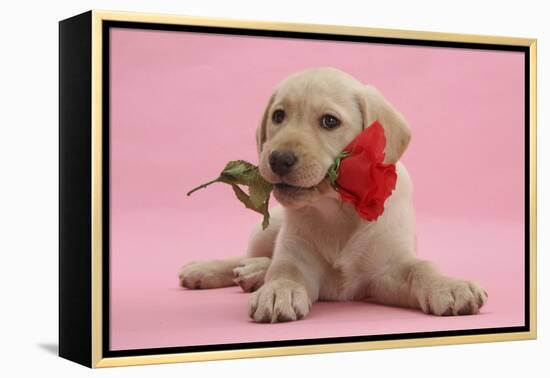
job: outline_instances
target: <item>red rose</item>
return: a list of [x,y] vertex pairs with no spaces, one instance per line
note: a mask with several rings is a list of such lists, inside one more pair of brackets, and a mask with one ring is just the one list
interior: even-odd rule
[[360,217],[369,221],[374,221],[383,213],[385,202],[395,188],[397,177],[395,164],[384,164],[386,139],[382,125],[376,120],[343,149],[348,155],[340,161],[336,188],[340,194],[343,201],[353,204]]

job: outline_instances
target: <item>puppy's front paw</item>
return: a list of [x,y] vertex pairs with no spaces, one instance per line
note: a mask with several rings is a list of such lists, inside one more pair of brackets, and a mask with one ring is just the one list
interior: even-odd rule
[[206,289],[224,287],[233,285],[231,266],[232,265],[222,260],[214,260],[210,261],[204,261],[192,262],[184,266],[179,273],[180,285],[183,287],[190,289]]
[[249,315],[254,321],[267,323],[284,322],[297,320],[302,318],[308,314],[311,304],[310,300],[305,287],[293,281],[280,279],[268,282],[252,295],[249,305]]
[[233,281],[241,287],[246,292],[253,292],[262,286],[264,282],[264,278],[271,261],[271,259],[267,257],[255,257],[244,260],[243,264],[233,270],[234,277]]
[[442,278],[437,280],[423,290],[418,293],[418,299],[421,309],[426,313],[442,316],[461,315],[469,315],[478,313],[480,308],[484,305],[488,298],[487,292],[474,282],[450,278]]

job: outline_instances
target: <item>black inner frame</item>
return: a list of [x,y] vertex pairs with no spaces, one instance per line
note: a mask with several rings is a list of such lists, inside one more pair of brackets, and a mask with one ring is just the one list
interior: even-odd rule
[[[516,332],[528,332],[530,328],[530,171],[530,62],[529,46],[524,46],[455,42],[393,38],[279,31],[257,30],[234,28],[163,24],[139,22],[102,21],[103,44],[102,49],[102,62],[103,70],[102,85],[103,165],[103,217],[102,221],[103,233],[102,245],[104,253],[102,272],[103,280],[102,287],[103,307],[102,352],[104,357],[119,357],[192,352],[199,352],[270,347],[302,346],[307,345],[390,340],[471,335],[498,334]],[[525,262],[524,283],[525,291],[524,326],[408,333],[362,336],[307,339],[191,346],[120,350],[110,350],[110,268],[109,264],[110,248],[110,64],[110,28],[140,29],[190,32],[261,37],[270,37],[352,42],[392,44],[414,46],[490,50],[524,52],[524,79],[525,91],[524,114],[525,126],[524,130],[525,150],[524,162],[525,196],[525,227],[524,231],[525,241]]]

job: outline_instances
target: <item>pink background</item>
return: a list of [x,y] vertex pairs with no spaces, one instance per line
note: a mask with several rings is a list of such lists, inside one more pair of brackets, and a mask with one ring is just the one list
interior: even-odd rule
[[[524,121],[523,53],[489,51],[230,36],[175,32],[113,29],[111,39],[111,350],[410,332],[516,326],[523,325],[524,281],[523,181]],[[237,159],[257,161],[254,133],[267,100],[276,84],[292,72],[315,66],[334,66],[378,87],[409,121],[414,138],[403,160],[411,174],[415,188],[414,198],[417,217],[418,254],[437,263],[448,274],[477,280],[487,289],[490,299],[480,315],[437,318],[417,311],[363,303],[316,303],[309,317],[299,322],[270,325],[251,323],[247,316],[247,296],[238,287],[206,291],[194,291],[178,288],[178,268],[190,260],[231,257],[244,253],[250,229],[260,219],[234,199],[231,189],[220,184],[186,198],[185,193],[191,188],[216,176],[227,161]]]

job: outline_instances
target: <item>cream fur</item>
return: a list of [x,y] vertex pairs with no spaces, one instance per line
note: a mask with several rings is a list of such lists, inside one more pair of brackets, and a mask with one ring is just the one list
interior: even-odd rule
[[[257,133],[257,141],[260,158],[260,171],[267,180],[276,183],[282,180],[271,171],[267,158],[274,149],[290,149],[297,155],[298,162],[289,175],[284,177],[284,182],[298,187],[311,188],[292,191],[275,190],[274,194],[281,204],[271,209],[271,224],[264,232],[259,226],[253,231],[246,256],[223,260],[190,263],[182,268],[180,278],[181,285],[188,288],[213,288],[238,284],[246,291],[252,291],[248,313],[255,322],[273,322],[297,320],[307,315],[312,304],[319,300],[367,300],[388,305],[417,308],[434,315],[476,314],[487,300],[487,293],[476,283],[443,275],[430,263],[415,257],[415,229],[411,179],[404,165],[398,161],[409,143],[410,132],[405,120],[375,88],[361,84],[351,76],[332,68],[321,68],[300,72],[289,77],[278,86],[269,101]],[[359,133],[374,120],[380,120],[384,127],[387,139],[386,162],[397,163],[398,179],[396,189],[387,201],[384,214],[376,221],[368,222],[359,218],[350,204],[340,202],[338,195],[324,179],[327,170],[335,156]],[[337,130],[324,130],[318,126],[319,117],[328,112],[337,116],[343,123]],[[287,117],[282,125],[274,125],[269,119],[274,109],[284,109]]]

